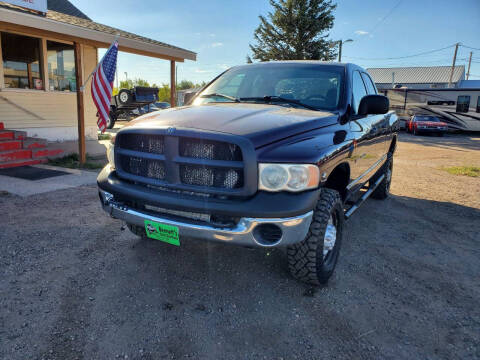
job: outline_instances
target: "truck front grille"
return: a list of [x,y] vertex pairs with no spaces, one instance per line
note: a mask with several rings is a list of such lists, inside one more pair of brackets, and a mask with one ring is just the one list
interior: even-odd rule
[[156,160],[133,156],[120,155],[120,164],[122,169],[126,172],[136,176],[145,177],[160,180],[165,180],[165,167],[164,162]]
[[231,189],[241,188],[243,185],[243,171],[234,169],[226,169],[207,167],[203,166],[181,165],[180,168],[180,179],[183,184]]
[[[242,146],[234,142],[220,141],[209,139],[172,135],[166,133],[160,134],[149,134],[127,131],[118,134],[116,141],[116,164],[118,176],[129,180],[154,186],[189,191],[220,194],[242,193],[246,185],[245,181],[247,168],[245,164]],[[256,162],[250,161],[253,165],[256,171]]]
[[242,161],[242,153],[240,148],[238,145],[217,141],[204,140],[200,141],[198,139],[186,138],[181,138],[179,142],[180,148],[180,156],[198,159],[233,161]]
[[164,154],[165,148],[164,136],[162,135],[131,134],[127,136],[122,136],[118,139],[120,148],[134,151],[143,152],[154,154]]

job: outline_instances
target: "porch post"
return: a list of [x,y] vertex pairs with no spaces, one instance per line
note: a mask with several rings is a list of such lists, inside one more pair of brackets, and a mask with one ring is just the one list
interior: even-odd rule
[[175,67],[175,61],[171,59],[170,64],[170,101],[171,107],[175,107],[176,105],[176,92]]
[[0,37],[0,89],[4,88],[4,77],[3,60],[2,49],[1,36]]
[[80,164],[84,164],[86,161],[85,128],[84,98],[83,90],[80,89],[83,84],[83,59],[82,48],[81,43],[75,42],[75,63],[76,83],[77,105],[78,131],[78,136],[79,156]]

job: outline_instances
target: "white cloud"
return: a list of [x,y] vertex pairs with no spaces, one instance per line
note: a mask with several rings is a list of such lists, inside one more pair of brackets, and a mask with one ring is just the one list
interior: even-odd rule
[[219,47],[223,46],[223,43],[219,42],[214,42],[216,43],[212,43],[211,46],[213,48]]
[[355,31],[355,34],[362,36],[370,34],[369,33],[369,32],[362,30],[359,30]]
[[209,70],[197,69],[199,68],[195,69],[195,73],[210,73],[213,71]]

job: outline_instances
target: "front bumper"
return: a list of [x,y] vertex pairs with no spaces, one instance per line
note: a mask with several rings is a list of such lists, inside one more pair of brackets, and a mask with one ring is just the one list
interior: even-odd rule
[[[99,190],[100,198],[103,209],[113,217],[124,221],[129,224],[135,225],[143,228],[146,220],[157,222],[168,225],[178,227],[180,237],[187,237],[246,246],[268,247],[285,246],[291,245],[302,241],[307,235],[313,216],[313,210],[307,213],[299,216],[288,218],[241,218],[235,226],[230,228],[224,227],[218,227],[187,220],[189,219],[175,220],[171,219],[161,214],[153,215],[130,208],[124,204],[116,201],[113,195],[103,190]],[[280,230],[280,236],[272,242],[271,239],[266,240],[258,229],[265,225],[274,226]]]
[[[271,193],[260,191],[252,197],[243,199],[225,199],[210,197],[203,198],[186,194],[168,192],[155,189],[125,181],[119,178],[108,164],[99,175],[97,181],[102,207],[109,214],[130,224],[144,228],[145,220],[149,220],[178,227],[180,236],[196,238],[248,246],[258,246],[262,247],[285,246],[300,242],[306,237],[312,220],[313,210],[318,199],[321,189],[313,190],[300,193]],[[177,216],[147,209],[152,207],[190,213],[206,214],[215,217],[227,217],[237,220],[230,225],[222,225],[212,222],[192,220],[183,216]],[[262,234],[266,227],[274,228],[277,237],[266,240]]]

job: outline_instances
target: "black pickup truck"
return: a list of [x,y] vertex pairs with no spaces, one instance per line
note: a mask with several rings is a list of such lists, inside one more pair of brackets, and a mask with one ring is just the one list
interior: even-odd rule
[[108,151],[109,163],[98,176],[99,195],[104,210],[114,217],[123,220],[134,234],[163,241],[179,246],[182,239],[194,238],[253,247],[286,247],[290,271],[295,278],[313,285],[326,283],[334,271],[338,258],[344,231],[344,223],[367,198],[385,199],[389,193],[397,135],[397,116],[389,110],[389,99],[378,94],[375,85],[366,71],[353,64],[326,63],[315,61],[290,61],[253,64],[231,68],[216,78],[191,100],[191,105],[142,116],[119,131]]

